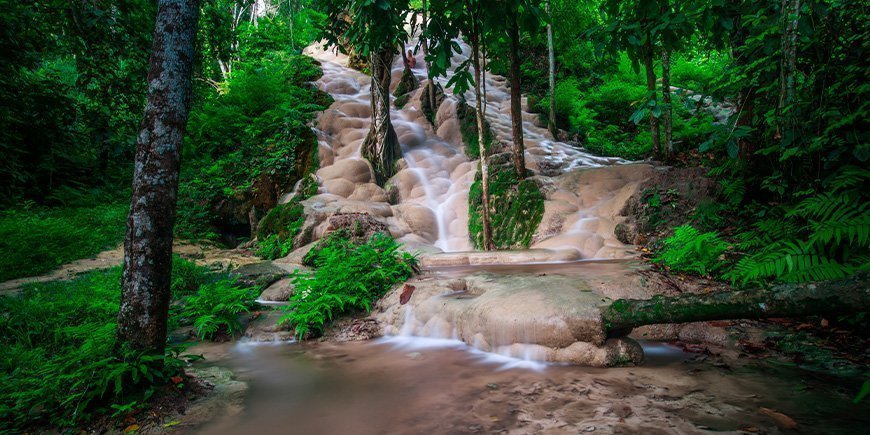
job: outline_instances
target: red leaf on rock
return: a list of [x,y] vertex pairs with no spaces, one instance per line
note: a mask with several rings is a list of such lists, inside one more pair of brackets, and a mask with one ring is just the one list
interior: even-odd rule
[[400,304],[403,305],[407,303],[410,299],[415,289],[415,286],[408,284],[404,284],[400,296]]

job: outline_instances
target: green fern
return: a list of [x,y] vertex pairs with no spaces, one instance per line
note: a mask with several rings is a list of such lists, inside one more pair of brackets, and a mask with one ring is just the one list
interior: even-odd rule
[[728,243],[720,239],[717,233],[713,232],[702,233],[690,225],[684,225],[676,228],[674,234],[663,241],[663,246],[654,261],[664,265],[674,271],[690,272],[705,275],[718,270],[724,265],[720,258],[729,247]]

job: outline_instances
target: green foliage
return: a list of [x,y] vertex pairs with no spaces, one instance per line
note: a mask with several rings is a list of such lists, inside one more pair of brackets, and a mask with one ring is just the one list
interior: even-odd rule
[[312,251],[311,262],[316,269],[312,272],[295,272],[292,276],[296,291],[292,297],[286,313],[282,318],[282,322],[289,322],[295,329],[297,337],[301,337],[322,332],[327,323],[341,314],[359,310],[370,310],[372,303],[389,291],[392,286],[409,278],[416,270],[417,260],[413,255],[399,251],[400,246],[386,234],[377,233],[363,243],[356,243],[348,233],[340,230],[332,233],[316,251]]
[[28,285],[20,296],[0,296],[0,342],[4,349],[0,358],[0,420],[10,425],[6,429],[21,428],[34,424],[48,424],[70,428],[95,414],[108,414],[108,404],[125,403],[148,396],[150,387],[164,382],[176,372],[177,364],[167,364],[165,368],[160,368],[167,360],[162,356],[134,353],[124,350],[115,354],[116,320],[119,302],[120,268],[90,273],[71,281]]
[[178,234],[188,237],[208,235],[214,225],[216,211],[227,203],[239,207],[272,207],[276,193],[289,191],[297,181],[316,169],[317,141],[308,123],[331,102],[327,95],[306,83],[320,77],[320,70],[310,58],[299,56],[284,56],[274,61],[247,64],[239,63],[231,78],[222,85],[221,92],[206,100],[192,110],[185,152],[186,164],[182,171],[180,191]]
[[654,261],[663,264],[673,271],[696,273],[706,275],[714,273],[721,269],[724,264],[722,256],[729,249],[729,244],[721,239],[715,232],[702,233],[687,224],[674,229],[674,234],[663,240],[662,247]]
[[143,0],[74,3],[40,2],[18,3],[4,0],[0,5],[0,19],[4,24],[0,37],[0,113],[0,153],[4,158],[0,165],[0,204],[10,204],[22,198],[42,201],[59,187],[92,187],[115,183],[129,176],[133,146],[145,99],[147,63],[153,30],[156,3]]
[[186,298],[180,316],[191,322],[199,338],[211,340],[219,336],[224,337],[231,336],[244,330],[238,316],[250,311],[259,292],[259,288],[245,288],[238,286],[233,279],[223,279],[218,281],[201,285],[196,292]]
[[124,237],[125,220],[129,206],[125,201],[109,198],[111,202],[99,203],[105,196],[97,195],[78,202],[71,202],[68,207],[57,207],[51,208],[28,204],[20,208],[0,211],[0,253],[0,281],[41,274],[73,260],[90,257],[104,250],[116,247]]
[[[25,285],[20,295],[0,296],[0,345],[4,350],[0,355],[0,431],[40,428],[48,424],[60,429],[75,428],[98,416],[121,416],[140,407],[173,376],[180,374],[185,362],[195,358],[189,355],[181,356],[183,348],[169,345],[164,356],[139,353],[116,347],[116,322],[120,299],[121,267],[87,273],[70,280]],[[213,323],[227,322],[227,328],[235,327],[227,313],[235,311],[241,294],[245,294],[244,304],[251,304],[256,292],[238,289],[227,281],[226,275],[212,273],[190,261],[175,257],[173,261],[172,294],[176,302],[192,294],[187,300],[184,311],[192,320],[213,315],[212,323],[201,321],[204,334]],[[174,302],[169,325],[180,324],[178,304]]]
[[774,207],[760,208],[755,217],[760,217],[749,231],[738,234],[739,249],[747,253],[725,277],[741,284],[757,283],[764,280],[795,282],[842,278],[858,271],[870,269],[870,256],[866,255],[870,243],[870,215],[866,201],[862,200],[870,172],[854,166],[846,166],[829,176],[824,184],[825,190],[818,192],[809,190],[801,200]]
[[[465,146],[465,154],[471,159],[476,159],[480,157],[479,138],[476,113],[473,107],[466,103],[464,99],[461,99],[460,103],[456,105],[457,116],[460,124],[460,130]],[[484,120],[484,147],[487,153],[489,153],[496,139],[495,138],[488,120]]]
[[[595,85],[570,77],[557,82],[555,93],[556,125],[580,139],[584,148],[595,154],[637,160],[648,157],[652,150],[652,137],[650,131],[632,120],[645,121],[649,115],[646,109],[637,110],[646,100],[647,93],[643,77],[632,71],[628,58],[622,57],[616,68],[602,78],[602,83]],[[679,94],[674,94],[672,99],[673,117],[673,137],[678,149],[689,149],[697,146],[710,138],[714,131],[713,118],[705,109],[695,110],[693,102]],[[549,103],[546,98],[541,104],[546,107]]]
[[[544,197],[536,183],[530,179],[519,180],[510,162],[503,164],[491,164],[490,168],[489,193],[491,225],[493,242],[497,249],[527,249],[531,244],[532,238],[543,216],[544,208]],[[483,246],[482,199],[482,183],[479,171],[469,191],[469,233],[475,246],[479,249]]]

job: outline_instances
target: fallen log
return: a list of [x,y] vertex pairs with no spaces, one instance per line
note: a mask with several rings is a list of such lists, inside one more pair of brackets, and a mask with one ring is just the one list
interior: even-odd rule
[[710,294],[686,294],[678,296],[656,296],[647,300],[624,299],[616,300],[601,313],[609,337],[627,335],[633,328],[645,325],[735,319],[756,319],[786,317],[798,317],[810,315],[830,315],[870,311],[870,291],[867,274],[860,274],[843,280],[815,283],[778,285],[771,288],[742,291],[721,292]]

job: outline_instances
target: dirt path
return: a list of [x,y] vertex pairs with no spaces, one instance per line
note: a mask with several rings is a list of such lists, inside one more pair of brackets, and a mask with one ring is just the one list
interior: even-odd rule
[[[66,264],[45,275],[21,278],[0,283],[0,295],[10,295],[19,292],[22,286],[27,284],[72,279],[81,274],[92,271],[110,268],[120,265],[123,259],[123,247],[119,246],[113,249],[102,252],[92,258],[77,260]],[[224,268],[238,266],[263,261],[248,251],[233,249],[222,249],[210,243],[177,242],[174,246],[174,253],[195,261],[199,264]]]

